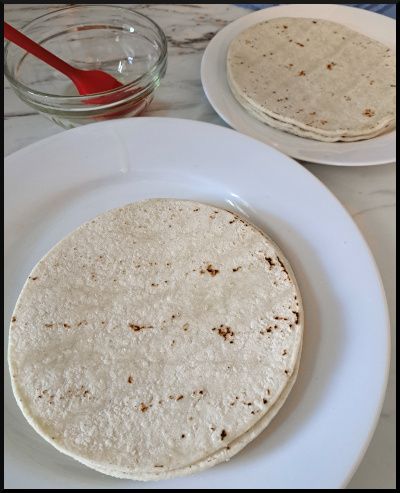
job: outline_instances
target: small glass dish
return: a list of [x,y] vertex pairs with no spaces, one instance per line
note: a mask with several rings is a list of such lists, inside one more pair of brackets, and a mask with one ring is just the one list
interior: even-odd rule
[[5,42],[4,66],[5,74],[18,96],[29,105],[58,124],[66,128],[107,119],[138,115],[149,105],[153,98],[154,93],[166,71],[167,61],[167,40],[161,28],[151,19],[128,8],[108,5],[76,5],[51,12],[39,17],[25,25],[21,30],[25,34],[65,61],[80,69],[99,69],[110,74],[122,83],[122,87],[113,90],[86,96],[80,96],[70,79],[12,43]]

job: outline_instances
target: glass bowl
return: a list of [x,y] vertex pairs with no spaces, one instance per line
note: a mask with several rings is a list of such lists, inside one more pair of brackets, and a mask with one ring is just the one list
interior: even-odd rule
[[81,69],[98,69],[109,73],[123,84],[120,88],[88,96],[80,96],[70,79],[12,43],[5,42],[4,70],[6,76],[18,96],[29,105],[61,126],[69,128],[84,124],[107,119],[138,115],[150,104],[156,89],[165,73],[167,64],[167,43],[165,35],[158,25],[149,18],[128,8],[104,5],[76,5],[51,12],[35,19],[24,26],[21,31],[29,37],[70,64]]

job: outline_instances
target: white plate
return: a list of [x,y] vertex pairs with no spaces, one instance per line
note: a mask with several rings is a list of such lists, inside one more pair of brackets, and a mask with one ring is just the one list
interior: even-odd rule
[[333,165],[356,166],[377,165],[396,161],[396,130],[366,141],[343,143],[325,143],[299,137],[268,126],[253,117],[236,101],[228,85],[226,73],[226,59],[228,46],[233,39],[246,28],[265,20],[284,16],[293,17],[313,17],[335,21],[377,40],[395,49],[396,45],[396,22],[388,17],[365,10],[346,6],[322,4],[292,4],[264,9],[242,17],[225,27],[211,40],[204,53],[201,66],[201,79],[206,96],[215,110],[223,120],[236,130],[266,143],[292,157],[309,162]]
[[155,483],[141,483],[108,477],[89,469],[57,451],[36,434],[25,421],[12,396],[7,369],[5,395],[6,444],[5,471],[7,488],[54,488],[61,484],[65,488],[271,488],[339,488],[349,480],[368,445],[380,412],[386,385],[389,355],[389,328],[386,302],[378,271],[364,240],[350,217],[334,196],[310,173],[294,161],[262,143],[229,129],[194,121],[164,118],[136,118],[95,124],[63,132],[15,153],[5,160],[5,280],[6,334],[14,303],[26,277],[35,263],[58,241],[86,220],[111,208],[148,197],[174,197],[204,201],[240,212],[271,235],[283,249],[295,271],[304,300],[306,322],[304,348],[297,383],[279,414],[265,432],[229,462],[193,476]]

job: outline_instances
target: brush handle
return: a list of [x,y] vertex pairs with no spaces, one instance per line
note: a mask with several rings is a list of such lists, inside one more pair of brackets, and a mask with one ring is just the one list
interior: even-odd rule
[[78,70],[48,51],[37,43],[32,40],[4,21],[4,37],[15,44],[54,68],[73,80]]

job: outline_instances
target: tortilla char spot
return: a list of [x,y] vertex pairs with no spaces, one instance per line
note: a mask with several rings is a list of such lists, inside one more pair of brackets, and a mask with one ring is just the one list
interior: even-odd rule
[[153,326],[149,325],[139,325],[131,323],[129,324],[129,328],[135,332],[137,332],[143,329],[153,328]]
[[[221,324],[219,328],[218,329],[218,334],[226,341],[231,343],[232,345],[234,337],[235,333],[234,332],[229,326]],[[215,328],[212,329],[215,330]]]
[[209,264],[206,269],[209,274],[213,277],[217,275],[219,272],[219,270],[215,268],[210,264]]
[[370,109],[371,108],[367,108],[363,111],[363,115],[369,117],[371,117],[375,115],[375,114],[374,110]]

